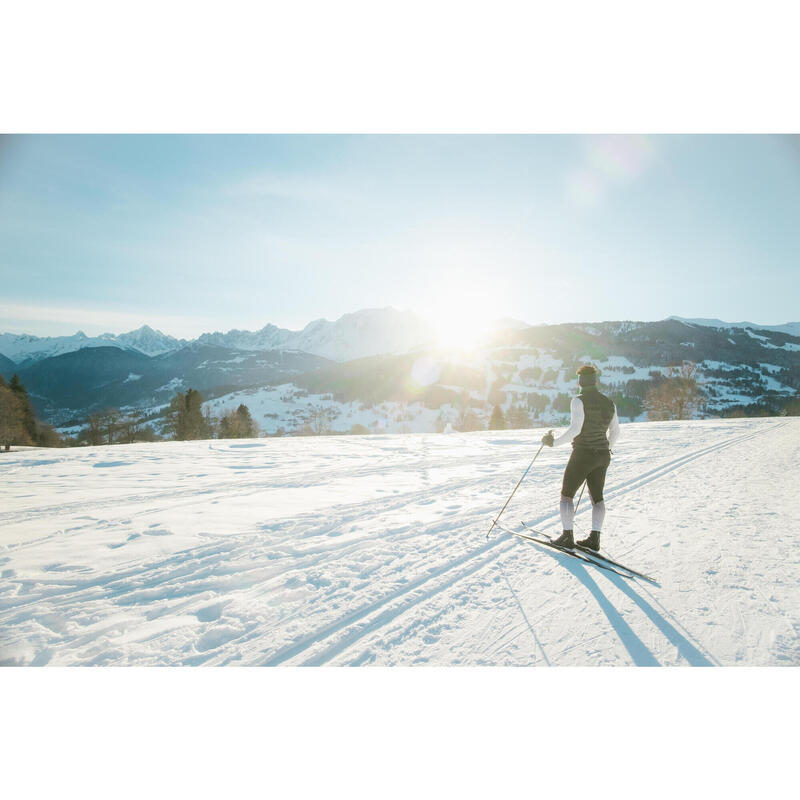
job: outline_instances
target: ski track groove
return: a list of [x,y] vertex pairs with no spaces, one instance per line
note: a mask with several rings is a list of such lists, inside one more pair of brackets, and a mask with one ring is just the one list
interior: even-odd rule
[[[270,491],[296,488],[301,489],[312,488],[332,477],[353,479],[397,472],[397,464],[389,464],[384,468],[362,467],[352,471],[335,467],[315,471],[313,467],[289,473],[281,484],[273,484],[267,487]],[[94,503],[92,509],[114,508],[122,505],[185,497],[196,499],[198,492],[197,488],[139,493],[115,497]],[[59,516],[72,511],[82,511],[85,507],[83,500],[68,503],[43,506],[33,511],[28,511],[26,516],[13,511],[0,513],[0,524],[18,524],[36,520],[44,516]],[[249,481],[235,480],[215,483],[202,489],[203,493],[216,495],[244,497],[259,493],[265,489],[264,476]],[[453,469],[452,459],[443,459],[433,464],[428,463],[423,458],[403,465],[403,471],[446,469]],[[487,457],[471,456],[458,464],[463,465],[485,466]],[[518,454],[499,456],[495,463],[524,462],[525,457]],[[314,483],[308,484],[309,473],[315,476]],[[242,488],[255,490],[235,492],[231,491]],[[485,480],[485,475],[475,481]]]
[[[269,655],[262,663],[269,665],[285,664],[303,655],[302,665],[323,665],[346,652],[366,636],[375,634],[411,609],[433,599],[462,580],[491,565],[501,554],[513,550],[517,542],[500,536],[400,586],[389,593],[331,621]],[[141,594],[173,585],[169,597],[191,599],[204,590],[189,583],[229,570],[220,563],[220,556],[244,557],[255,534],[250,532],[179,551],[146,566],[139,564],[129,570],[82,581],[69,580],[48,584],[37,596],[20,605],[13,605],[13,598],[0,598],[0,619],[10,623],[26,609],[45,601],[55,606],[46,612],[51,615],[83,594],[88,600],[112,597],[118,605],[149,601]],[[487,475],[479,475],[450,488],[441,484],[429,484],[424,489],[391,496],[391,502],[365,514],[363,501],[336,507],[334,528],[304,526],[305,521],[318,515],[311,513],[291,519],[285,524],[267,526],[266,531],[285,534],[297,529],[304,539],[345,528],[355,520],[375,519],[435,494],[440,498],[486,484]],[[789,422],[781,422],[764,429],[725,439],[671,460],[613,487],[606,497],[613,498],[635,492],[698,459],[785,427]],[[404,530],[390,530],[378,537],[364,525],[364,535],[307,549],[289,548],[283,554],[306,560],[294,564],[291,573],[300,572],[318,563],[318,556],[335,552],[348,554],[373,545],[376,540],[395,541],[422,535],[413,523]],[[257,639],[258,627],[254,624],[216,650],[191,656],[198,662],[241,659],[226,652],[250,638]],[[471,514],[470,519],[454,531],[448,515],[425,526],[423,535],[435,534],[437,526],[457,534],[479,523],[487,513],[483,508]],[[414,462],[426,471],[453,466],[449,458],[432,465],[423,458]],[[83,504],[73,503],[45,508],[27,518],[36,518],[45,513],[58,513]],[[90,635],[70,643],[69,651],[84,645],[98,635],[95,628]],[[558,518],[557,512],[544,515],[532,524],[542,525]],[[242,489],[241,482],[214,485],[217,494],[232,486]],[[498,460],[505,464],[525,461],[515,454]],[[188,492],[159,492],[160,496],[184,497]],[[265,555],[251,569],[261,571],[268,559]],[[374,465],[358,471],[359,475],[375,475]],[[647,594],[680,626],[649,589]],[[339,469],[330,469],[325,474],[353,475]],[[133,496],[147,502],[154,496],[141,494]],[[267,581],[286,577],[287,572],[279,572]],[[485,464],[484,457],[469,460],[473,464]],[[102,505],[118,505],[123,501],[117,498]],[[542,658],[550,662],[537,639]],[[16,516],[11,512],[0,516],[0,520]],[[246,496],[252,492],[236,492],[236,496]],[[737,606],[740,625],[745,623]],[[396,466],[389,464],[384,471],[392,471]],[[183,594],[173,592],[176,583]],[[205,589],[219,588],[212,582]],[[403,465],[404,470],[411,471],[411,465]],[[527,627],[536,635],[526,617]],[[170,631],[153,633],[157,637]],[[280,558],[271,563],[280,566]]]
[[[509,547],[492,554],[475,569],[467,570],[461,575],[444,582],[439,589],[424,593],[422,597],[408,604],[408,609],[401,606],[394,612],[384,615],[381,611],[384,605],[398,600],[402,595],[415,590],[428,581],[485,553],[489,547],[482,546],[439,570],[435,576],[422,576],[402,589],[393,591],[383,598],[332,622],[312,633],[304,636],[296,643],[280,650],[264,663],[268,665],[277,665],[285,662],[367,616],[375,614],[375,624],[364,626],[344,637],[344,644],[334,644],[307,660],[304,664],[322,665],[354,644],[365,635],[372,634],[411,607],[432,597],[478,569],[489,564]],[[752,432],[718,442],[674,459],[614,488],[609,497],[624,495],[637,490],[695,460],[781,428],[788,423],[778,423],[765,430]],[[540,525],[557,517],[558,513],[552,513],[534,523]],[[509,540],[495,539],[493,543],[506,543],[513,545]]]
[[[330,535],[356,520],[367,520],[405,507],[411,504],[428,500],[432,494],[442,498],[442,491],[463,493],[467,489],[486,486],[486,475],[465,479],[452,489],[447,488],[447,484],[435,484],[422,489],[391,495],[383,500],[391,500],[365,512],[363,500],[331,507],[327,513],[336,512],[334,527],[329,527],[324,523],[317,527],[309,527],[306,521],[318,519],[319,512],[309,512],[291,516],[282,521],[264,526],[260,530],[287,533],[296,528],[299,539],[311,538],[322,533]],[[23,550],[60,537],[73,536],[85,528],[95,528],[98,522],[97,518],[89,518],[85,524],[58,530],[46,536],[7,546],[8,551]],[[138,518],[195,504],[197,499],[136,512]],[[230,492],[225,495],[227,499],[240,499],[259,494],[263,491],[263,484],[257,492]],[[320,553],[335,550],[335,544],[318,546]],[[192,493],[188,490],[172,495],[177,497],[190,495],[196,499],[196,492]],[[300,554],[304,552],[298,548],[286,548],[288,554]],[[116,520],[102,520],[107,524],[116,524]],[[113,503],[109,502],[105,505],[118,506],[122,501]],[[138,496],[139,501],[146,500],[148,496]],[[14,520],[17,524],[31,519]],[[126,518],[131,515],[126,511],[121,517]],[[367,531],[364,538],[373,537]],[[519,456],[508,460],[520,461]],[[283,486],[273,488],[287,488]]]

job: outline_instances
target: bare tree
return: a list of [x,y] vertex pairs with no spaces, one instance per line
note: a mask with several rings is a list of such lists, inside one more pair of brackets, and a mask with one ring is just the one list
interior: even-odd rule
[[109,408],[103,413],[102,417],[103,427],[105,434],[107,444],[114,444],[114,438],[118,428],[120,419],[120,413],[119,409],[113,408]]
[[319,435],[324,435],[330,433],[332,422],[336,415],[332,408],[320,406],[311,406],[309,413],[307,424],[310,426],[312,433]]
[[702,406],[705,396],[698,384],[697,377],[697,365],[693,362],[684,362],[679,365],[670,365],[668,377],[655,383],[646,395],[645,404],[648,414],[648,418],[652,420],[679,420],[690,419],[698,409]]
[[88,426],[86,432],[86,440],[89,445],[94,446],[101,444],[103,440],[103,424],[102,415],[98,413],[91,415],[88,420]]
[[412,416],[410,410],[409,410],[407,401],[402,401],[397,417],[398,422],[400,422],[400,433],[410,433],[410,424]]
[[155,434],[151,426],[145,424],[145,416],[140,412],[132,411],[120,416],[118,423],[118,432],[117,441],[124,443],[132,443],[142,441],[153,441],[155,438]]
[[455,425],[458,431],[463,432],[484,430],[484,427],[477,415],[470,407],[466,406],[461,409],[458,415]]

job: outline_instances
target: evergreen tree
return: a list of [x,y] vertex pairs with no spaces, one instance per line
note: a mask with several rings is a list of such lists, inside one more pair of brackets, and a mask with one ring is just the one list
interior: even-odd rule
[[17,394],[10,389],[0,377],[0,446],[4,447],[7,452],[12,444],[32,444],[32,441],[28,438],[22,425],[23,417],[22,408]]
[[190,387],[185,394],[181,393],[176,394],[171,401],[166,428],[172,433],[175,439],[182,440],[192,440],[210,438],[213,432],[213,425],[209,411],[204,414],[202,406],[203,401],[200,392]]
[[615,394],[610,397],[615,404],[619,418],[627,417],[632,422],[643,410],[643,403],[638,397],[619,394]]
[[508,427],[512,429],[525,429],[531,427],[531,420],[529,414],[521,407],[512,405],[507,414]]
[[187,439],[198,439],[207,438],[210,433],[210,426],[208,417],[204,416],[202,406],[202,396],[199,391],[191,388],[187,391],[185,398],[186,415]]
[[502,430],[506,429],[506,420],[500,405],[495,405],[489,422],[488,429],[491,430]]
[[258,427],[252,418],[247,406],[241,403],[235,411],[228,412],[220,419],[219,428],[219,438],[253,438],[258,436],[259,431]]
[[559,393],[553,400],[553,410],[560,413],[570,413],[572,397],[566,393]]
[[527,404],[528,410],[532,413],[534,417],[537,417],[546,410],[550,402],[549,396],[534,392],[529,392],[527,395]]
[[502,405],[506,399],[506,394],[502,387],[506,384],[505,378],[499,377],[492,383],[487,396],[487,402],[493,405]]
[[255,438],[258,434],[258,427],[252,417],[247,406],[241,403],[235,412],[239,421],[240,429],[242,438]]
[[164,428],[177,440],[184,440],[188,437],[186,435],[185,412],[185,394],[179,392],[172,398],[167,415],[167,422]]
[[16,372],[12,377],[8,387],[16,395],[19,401],[22,414],[22,426],[26,436],[32,444],[37,442],[37,430],[36,417],[32,405],[25,388],[22,384]]

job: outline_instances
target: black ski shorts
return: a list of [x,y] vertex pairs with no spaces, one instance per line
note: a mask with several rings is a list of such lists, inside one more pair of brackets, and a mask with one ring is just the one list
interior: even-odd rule
[[572,498],[585,479],[592,503],[603,502],[603,492],[607,469],[610,463],[610,451],[606,449],[595,449],[578,446],[574,448],[564,473],[562,488],[562,496]]

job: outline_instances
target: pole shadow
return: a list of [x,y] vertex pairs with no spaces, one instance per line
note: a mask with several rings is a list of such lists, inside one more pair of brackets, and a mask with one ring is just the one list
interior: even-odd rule
[[596,600],[634,662],[638,666],[661,666],[653,654],[635,633],[612,603],[606,596],[581,562],[569,556],[552,553],[547,553],[558,561],[586,587]]
[[[653,654],[633,631],[601,589],[582,562],[576,560],[569,556],[550,551],[546,552],[582,582],[594,597],[637,666],[661,666]],[[651,605],[635,591],[629,580],[605,569],[602,574],[634,602],[656,626],[669,642],[676,646],[679,654],[692,666],[716,666],[697,647],[682,634]]]
[[608,573],[607,578],[621,591],[633,600],[636,604],[656,626],[670,643],[677,647],[679,654],[692,666],[715,666],[711,660],[706,656],[688,639],[682,634],[650,604],[636,592],[626,579],[612,573]]
[[531,623],[517,594],[510,582],[502,563],[498,561],[499,566],[505,580],[511,593],[514,598],[521,613],[547,666],[553,666],[549,660],[542,644],[538,637],[532,624]]

